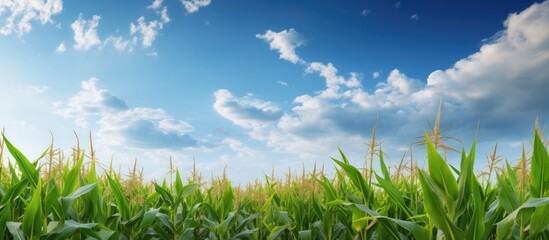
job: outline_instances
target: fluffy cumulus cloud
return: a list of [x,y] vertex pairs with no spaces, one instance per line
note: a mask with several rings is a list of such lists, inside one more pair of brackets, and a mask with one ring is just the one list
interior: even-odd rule
[[100,20],[100,16],[94,15],[91,19],[87,20],[82,18],[81,14],[76,21],[71,24],[71,27],[74,33],[74,40],[75,44],[72,46],[77,50],[81,50],[85,51],[90,49],[91,47],[99,45],[101,42],[98,36],[97,32],[97,28]]
[[99,130],[97,134],[104,145],[144,148],[173,149],[198,146],[199,142],[188,134],[195,129],[189,123],[175,119],[168,114],[163,109],[143,108],[133,108],[128,106],[125,101],[106,90],[97,88],[98,79],[93,78],[82,82],[82,87],[80,91],[69,99],[66,103],[61,102],[55,103],[55,113],[65,118],[74,120],[77,125],[83,127],[87,127],[93,123],[99,125]]
[[[419,128],[425,120],[434,116],[439,99],[443,99],[443,108],[446,123],[474,131],[474,124],[480,121],[482,131],[505,128],[514,133],[527,131],[536,115],[547,116],[549,111],[545,103],[545,97],[549,89],[549,36],[549,1],[535,4],[520,13],[511,14],[505,22],[502,33],[483,45],[478,52],[456,62],[450,69],[433,71],[425,82],[410,77],[397,69],[392,70],[386,79],[377,83],[373,89],[365,89],[360,82],[360,74],[354,73],[342,75],[332,63],[305,62],[295,54],[295,44],[282,37],[271,31],[257,37],[268,41],[271,48],[280,51],[281,58],[293,62],[302,61],[306,73],[318,75],[327,84],[324,90],[294,98],[294,107],[288,111],[283,111],[270,102],[249,96],[240,98],[225,90],[217,90],[214,107],[220,115],[249,130],[248,134],[254,139],[262,141],[275,150],[296,153],[308,157],[325,155],[325,149],[335,148],[336,144],[363,149],[371,128],[379,116],[381,128],[400,133],[397,142],[402,146],[393,146],[395,150],[413,141],[421,133]],[[292,29],[279,32],[287,35],[297,33]],[[497,138],[506,137],[504,133],[497,133]],[[380,76],[374,73],[374,79]]]
[[256,37],[265,41],[269,43],[271,50],[277,50],[280,54],[280,58],[289,61],[293,63],[302,63],[304,62],[296,53],[295,49],[305,43],[303,38],[299,34],[298,32],[293,29],[283,30],[279,32],[275,32],[271,30],[267,30],[264,34],[257,34]]
[[200,8],[205,7],[211,4],[211,0],[181,0],[181,2],[185,8],[188,14],[192,13],[197,12]]
[[63,8],[63,4],[62,0],[2,0],[0,3],[0,22],[6,23],[2,26],[0,26],[0,34],[5,35],[9,35],[13,33],[17,33],[20,36],[31,31],[32,27],[31,21],[36,20],[40,21],[42,24],[53,23],[52,16],[62,13]]

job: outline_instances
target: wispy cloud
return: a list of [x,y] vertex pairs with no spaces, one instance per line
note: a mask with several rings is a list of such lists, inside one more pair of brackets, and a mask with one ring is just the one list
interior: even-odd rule
[[124,100],[116,96],[105,89],[100,89],[96,87],[98,79],[94,78],[82,82],[82,89],[68,100],[66,103],[59,102],[54,105],[55,113],[65,118],[74,120],[75,124],[82,127],[89,127],[90,124],[96,124],[100,127],[97,133],[104,145],[109,145],[123,147],[169,149],[191,147],[198,146],[199,142],[188,134],[195,129],[189,123],[173,118],[162,109],[156,108],[129,107]]
[[283,81],[277,81],[277,85],[278,84],[282,86],[286,86],[289,84],[287,82]]
[[48,90],[49,88],[49,86],[43,85],[29,85],[27,88],[27,90],[30,94],[35,95],[42,94]]
[[277,121],[282,115],[282,110],[277,106],[271,102],[260,100],[251,95],[248,95],[242,98],[233,96],[233,94],[227,90],[223,89],[215,91],[214,95],[215,99],[214,108],[220,115],[230,120],[235,124],[247,128],[257,128],[269,122]]
[[10,35],[13,33],[17,33],[19,37],[31,31],[32,27],[31,21],[35,20],[39,20],[42,24],[53,23],[52,16],[62,13],[63,7],[63,0],[45,0],[47,1],[39,0],[30,1],[20,0],[4,0],[0,2],[0,22],[5,22],[5,25],[0,27],[0,34],[5,35]]
[[289,61],[293,63],[303,63],[303,60],[296,54],[295,49],[300,46],[304,44],[305,42],[298,32],[293,29],[283,30],[279,32],[275,32],[270,30],[266,30],[265,34],[256,34],[256,37],[265,41],[269,43],[271,50],[277,50],[280,54],[280,58]]
[[362,9],[361,15],[365,17],[366,17],[372,13],[372,10],[370,9],[364,9],[363,11]]
[[61,42],[56,49],[55,52],[62,54],[63,53],[67,50],[66,49],[64,42]]
[[418,14],[414,14],[409,18],[416,21],[419,20],[419,15]]
[[380,77],[380,72],[378,71],[374,72],[373,71],[372,76],[375,80],[376,79]]
[[90,49],[91,47],[99,45],[101,42],[98,36],[97,32],[97,28],[100,20],[100,16],[96,15],[93,16],[92,19],[88,20],[82,18],[82,14],[80,14],[79,18],[74,22],[71,25],[74,34],[74,38],[75,44],[73,45],[74,49],[79,50],[85,51]]

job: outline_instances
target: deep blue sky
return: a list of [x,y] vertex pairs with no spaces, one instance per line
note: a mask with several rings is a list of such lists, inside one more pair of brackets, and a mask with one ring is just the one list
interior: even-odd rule
[[[308,169],[315,162],[331,164],[328,157],[336,155],[337,146],[343,147],[357,165],[361,163],[374,121],[379,116],[379,137],[392,160],[399,159],[403,151],[427,126],[427,120],[433,121],[439,98],[443,99],[443,126],[453,126],[448,134],[461,138],[467,148],[479,122],[480,153],[487,152],[497,140],[505,145],[501,154],[512,160],[518,156],[521,142],[528,140],[536,115],[544,122],[549,112],[543,96],[549,89],[549,3],[529,1],[460,1],[455,3],[439,1],[258,1],[174,0],[154,1],[90,1],[36,0],[36,6],[25,5],[24,1],[14,0],[12,4],[0,3],[0,109],[0,127],[4,125],[8,137],[31,155],[36,155],[49,144],[49,130],[53,132],[59,147],[68,148],[74,144],[72,130],[83,136],[90,130],[94,134],[101,161],[106,163],[113,155],[119,165],[126,166],[136,157],[151,178],[164,175],[170,154],[181,169],[189,167],[194,156],[203,171],[218,173],[227,165],[230,174],[238,183],[260,178],[275,165],[280,174],[289,166],[297,170],[303,162]],[[417,151],[420,160],[423,152],[419,146]],[[25,10],[16,13],[14,6]],[[458,149],[461,143],[451,143]]]

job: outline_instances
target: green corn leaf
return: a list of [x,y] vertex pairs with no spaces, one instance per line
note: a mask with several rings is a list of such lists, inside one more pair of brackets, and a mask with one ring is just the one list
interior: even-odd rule
[[175,184],[176,193],[178,196],[182,196],[183,194],[183,185],[181,177],[178,169],[176,169]]
[[384,156],[382,151],[380,147],[379,152],[380,167],[384,178],[384,179],[390,182],[391,181],[391,177],[386,165],[384,161]]
[[423,170],[419,170],[419,175],[420,183],[423,191],[424,199],[424,204],[425,210],[429,217],[429,218],[437,228],[443,231],[446,238],[454,240],[457,239],[464,239],[465,237],[463,231],[458,228],[452,223],[450,219],[446,213],[440,198],[437,193],[435,183]]
[[0,239],[5,239],[5,235],[7,226],[7,222],[8,222],[11,220],[12,216],[11,217],[12,208],[11,204],[9,201],[1,208],[0,213]]
[[42,180],[38,179],[37,186],[34,192],[30,203],[26,206],[25,210],[25,214],[23,215],[22,226],[23,232],[25,232],[31,239],[36,236],[40,236],[42,229],[41,231],[43,221],[43,217],[41,201],[41,196],[42,190],[41,181]]
[[169,216],[163,213],[158,213],[156,216],[167,229],[169,229],[171,234],[175,234],[174,225],[170,219]]
[[0,204],[1,205],[5,205],[6,203],[14,201],[15,198],[19,196],[22,192],[28,186],[29,182],[29,180],[25,179],[22,180],[17,182],[17,183],[7,190]]
[[236,214],[234,212],[230,212],[227,217],[227,218],[222,221],[217,227],[219,233],[223,234],[227,233],[229,229],[233,223],[235,219]]
[[241,221],[240,222],[237,228],[238,231],[241,231],[246,225],[247,224],[256,219],[261,215],[259,213],[255,213],[250,215]]
[[197,190],[199,189],[199,185],[194,183],[193,183],[183,186],[181,192],[181,197],[184,198],[185,198],[193,193]]
[[8,141],[6,137],[2,134],[3,140],[12,156],[13,156],[23,176],[24,177],[29,180],[33,187],[37,188],[38,183],[39,179],[39,173],[37,169],[35,167],[19,150]]
[[274,240],[279,238],[283,236],[284,232],[288,229],[289,226],[288,225],[284,225],[282,226],[277,226],[273,228],[269,236],[268,235],[268,240]]
[[473,215],[467,227],[466,231],[466,235],[467,239],[480,239],[484,234],[485,228],[484,224],[485,220],[484,216],[485,212],[483,200],[481,196],[481,189],[480,184],[475,177],[471,183],[471,192],[473,204],[473,211],[474,209]]
[[328,236],[326,236],[326,234],[323,229],[324,229],[322,225],[323,225],[322,221],[317,221],[312,224],[313,236],[317,238],[315,239],[322,240],[328,240]]
[[397,219],[392,218],[384,216],[376,216],[376,218],[381,219],[386,219],[391,221],[404,228],[413,234],[414,238],[419,239],[428,239],[429,233],[429,231],[423,227],[422,227],[418,224],[414,222]]
[[174,199],[170,192],[156,183],[154,183],[155,189],[156,192],[159,193],[163,201],[167,203],[169,207],[174,205]]
[[454,176],[445,160],[440,156],[437,150],[431,141],[427,133],[425,133],[425,137],[427,149],[428,161],[428,167],[430,176],[434,182],[436,184],[447,194],[453,198],[453,199],[457,199],[459,194],[458,187]]
[[98,182],[94,182],[96,183],[89,184],[82,187],[69,194],[68,196],[64,197],[60,197],[59,196],[58,201],[62,208],[61,213],[64,216],[68,213],[74,201],[81,196],[91,191],[97,186]]
[[50,222],[51,229],[47,233],[42,236],[42,239],[47,240],[60,240],[67,239],[73,235],[77,230],[87,229],[91,229],[98,225],[95,223],[79,223],[72,220],[68,220],[63,222]]
[[549,204],[549,197],[545,198],[532,198],[527,201],[519,207],[505,217],[504,219],[497,223],[497,239],[509,239],[511,235],[517,220],[517,216],[521,211],[532,208],[536,207],[545,206]]
[[409,208],[406,204],[403,196],[396,186],[395,186],[389,181],[385,179],[380,177],[379,175],[375,174],[378,183],[385,191],[389,197],[392,201],[394,203],[409,216],[415,215]]
[[519,207],[520,203],[517,197],[517,193],[513,191],[513,189],[511,185],[510,185],[508,181],[498,174],[496,174],[498,182],[499,187],[498,194],[498,198],[500,206],[508,213],[512,212]]
[[[543,143],[537,133],[535,133],[534,150],[532,157],[531,164],[531,196],[536,198],[549,196],[549,156]],[[549,223],[549,206],[539,206],[534,212],[532,216],[530,227],[531,234],[535,235],[536,234],[545,231]]]
[[313,238],[312,231],[310,230],[301,230],[303,231],[299,231],[299,239],[302,240],[313,240]]
[[[361,192],[364,198],[365,199],[369,199],[370,193],[367,182],[366,181],[363,177],[361,173],[353,166],[347,163],[332,158],[332,160],[342,168],[347,174],[351,181]],[[343,153],[342,156],[344,156]]]
[[110,185],[116,201],[118,210],[120,213],[123,219],[128,219],[130,218],[130,214],[129,205],[124,194],[121,189],[118,181],[112,179],[107,173],[107,178]]
[[7,227],[10,233],[15,240],[26,240],[26,238],[21,228],[22,223],[18,222],[7,222]]
[[260,229],[258,228],[253,228],[255,229],[245,230],[244,230],[235,235],[230,239],[234,240],[244,238],[251,238],[252,235]]
[[144,229],[148,227],[149,225],[153,223],[154,220],[159,212],[159,209],[150,209],[150,210],[144,213],[142,220],[139,226],[140,229]]
[[536,131],[534,142],[534,148],[532,156],[531,165],[531,197],[536,198],[544,197],[545,192],[549,191],[549,156],[547,150],[544,145]]
[[77,185],[79,176],[84,159],[84,155],[80,156],[82,157],[79,157],[72,169],[64,177],[64,183],[65,185],[62,194],[62,196],[66,196],[70,193],[73,192],[74,189]]

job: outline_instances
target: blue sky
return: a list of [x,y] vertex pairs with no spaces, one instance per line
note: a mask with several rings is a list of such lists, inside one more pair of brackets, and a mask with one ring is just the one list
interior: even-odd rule
[[[434,121],[438,101],[442,98],[442,127],[453,126],[446,134],[462,139],[463,143],[449,142],[454,148],[469,147],[479,123],[479,167],[483,166],[484,154],[489,152],[497,140],[500,145],[500,154],[512,161],[516,160],[523,142],[528,145],[534,120],[538,115],[543,124],[549,112],[546,97],[549,85],[549,2],[519,1],[461,1],[457,4],[434,1],[247,1],[183,0],[118,1],[9,0],[0,2],[0,126],[5,127],[8,138],[32,157],[37,156],[49,145],[51,131],[58,147],[68,149],[75,144],[73,129],[83,140],[91,130],[100,161],[106,165],[111,159],[123,168],[128,168],[135,158],[150,179],[166,175],[170,155],[183,172],[191,166],[193,157],[204,174],[219,174],[226,166],[229,176],[239,183],[261,178],[274,167],[280,176],[290,167],[299,172],[302,165],[310,169],[315,162],[332,167],[329,156],[337,156],[337,146],[341,147],[356,165],[361,165],[375,120],[379,117],[379,139],[392,162],[398,161],[404,152],[428,126],[427,120]],[[415,146],[414,152],[420,160],[425,149]]]

